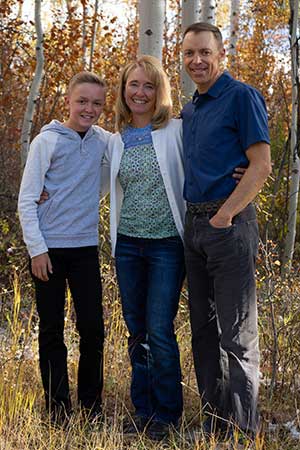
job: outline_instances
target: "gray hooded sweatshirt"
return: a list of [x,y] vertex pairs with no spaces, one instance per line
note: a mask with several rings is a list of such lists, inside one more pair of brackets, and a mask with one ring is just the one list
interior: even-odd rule
[[[42,128],[40,134],[35,137],[31,144],[20,188],[18,208],[24,239],[31,257],[47,252],[49,248],[61,248],[93,246],[98,244],[98,228],[101,173],[100,168],[103,155],[107,145],[110,133],[97,126],[92,126],[82,139],[76,131],[66,127],[54,119],[51,123]],[[37,203],[44,188],[49,193],[49,199],[39,206]]]

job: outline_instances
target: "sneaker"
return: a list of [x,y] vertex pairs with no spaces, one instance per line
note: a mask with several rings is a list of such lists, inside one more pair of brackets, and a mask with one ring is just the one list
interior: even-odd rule
[[131,421],[126,420],[123,424],[123,433],[127,435],[140,433],[140,434],[145,432],[149,425],[150,425],[151,419],[141,416],[134,416],[134,417],[129,420]]
[[166,423],[155,420],[153,421],[152,421],[146,432],[147,437],[155,441],[161,441],[168,438],[169,437],[172,430],[175,430],[175,427],[171,424]]

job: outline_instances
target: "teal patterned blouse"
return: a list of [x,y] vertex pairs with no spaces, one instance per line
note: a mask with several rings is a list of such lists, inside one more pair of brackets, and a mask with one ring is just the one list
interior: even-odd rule
[[152,140],[151,132],[152,128],[151,124],[143,128],[139,128],[127,127],[121,134],[124,145],[124,151],[122,157],[118,176],[124,193],[124,197],[120,215],[120,220],[118,228],[118,233],[133,237],[146,238],[164,238],[178,235],[178,234],[168,200]]

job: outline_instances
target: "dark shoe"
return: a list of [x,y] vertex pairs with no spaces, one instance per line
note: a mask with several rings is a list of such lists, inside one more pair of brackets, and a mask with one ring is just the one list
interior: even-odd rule
[[132,418],[131,417],[130,421],[126,420],[123,424],[123,433],[127,435],[131,434],[144,433],[149,425],[150,425],[151,419],[144,417],[140,416],[136,416]]
[[212,437],[212,436],[220,433],[220,425],[218,420],[213,416],[209,416],[203,421],[202,426],[202,432],[204,433],[205,437],[209,438]]
[[51,425],[52,426],[58,428],[67,428],[71,419],[73,412],[72,410],[68,410],[63,406],[55,406],[49,413],[49,417]]
[[104,419],[101,407],[94,408],[90,408],[92,409],[82,407],[81,410],[81,421],[83,426],[87,426],[93,430],[98,430],[102,428]]
[[212,439],[220,441],[226,441],[229,439],[231,430],[230,424],[227,426],[225,421],[210,414],[202,423],[202,432],[203,436],[206,441],[210,441]]
[[170,435],[170,433],[173,429],[175,432],[175,428],[173,425],[158,421],[154,420],[155,421],[152,421],[146,432],[147,437],[155,441],[161,441],[168,438]]

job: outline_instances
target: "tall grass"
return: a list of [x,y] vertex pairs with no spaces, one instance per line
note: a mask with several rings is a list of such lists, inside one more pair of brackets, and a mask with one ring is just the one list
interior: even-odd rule
[[[130,375],[129,360],[127,354],[127,332],[122,318],[115,279],[108,266],[103,271],[104,313],[106,326],[105,357],[104,410],[105,414],[103,428],[90,428],[76,413],[66,429],[54,429],[44,413],[44,402],[38,365],[37,330],[37,320],[34,306],[25,312],[22,306],[22,287],[17,276],[13,280],[11,302],[0,337],[0,450],[47,450],[74,449],[101,450],[184,449],[203,450],[234,448],[265,450],[295,450],[300,448],[300,441],[294,438],[284,424],[294,419],[294,426],[298,426],[299,372],[300,358],[299,307],[300,279],[295,277],[292,284],[282,284],[273,273],[271,277],[260,274],[259,293],[260,324],[262,355],[262,373],[261,406],[264,430],[255,442],[247,441],[241,446],[218,442],[213,439],[206,441],[201,431],[201,402],[198,395],[193,367],[190,340],[190,331],[185,290],[183,294],[176,323],[182,365],[185,406],[180,430],[172,435],[168,442],[154,443],[141,434],[129,439],[122,433],[122,421],[131,418],[133,413],[129,395]],[[69,372],[73,401],[76,406],[76,388],[78,349],[78,336],[74,326],[72,302],[68,294],[66,305],[65,336],[68,349]]]

